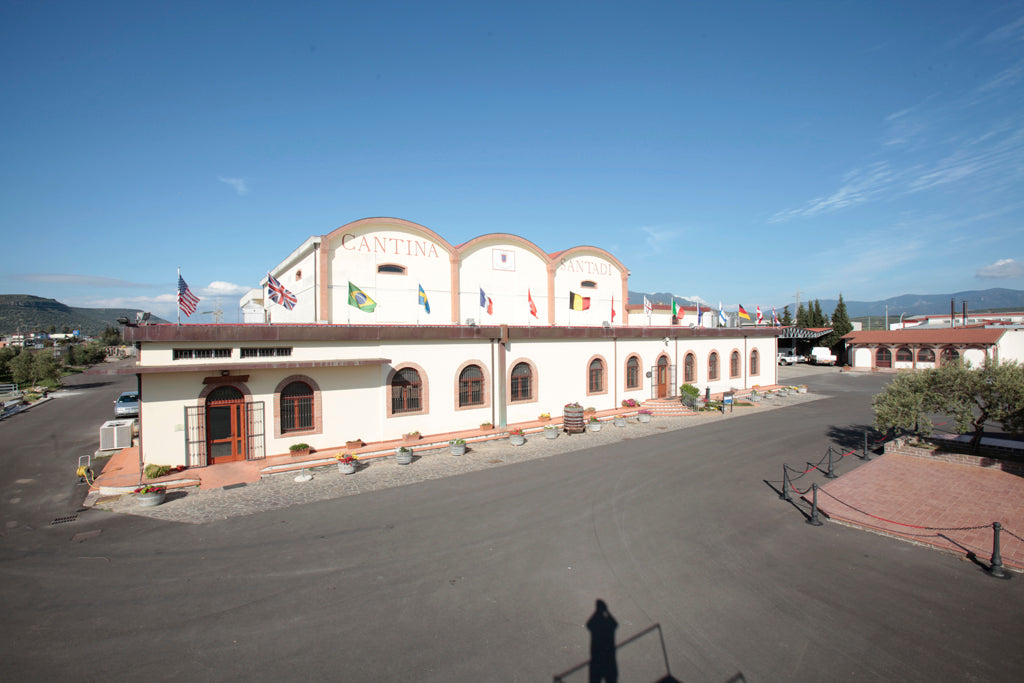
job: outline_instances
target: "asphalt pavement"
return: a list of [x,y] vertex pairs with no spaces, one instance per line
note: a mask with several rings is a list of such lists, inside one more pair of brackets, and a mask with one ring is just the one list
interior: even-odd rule
[[[767,485],[784,463],[815,461],[823,449],[870,425],[870,398],[888,378],[801,369],[793,377],[827,398],[743,417],[479,471],[200,524],[185,524],[96,511],[67,525],[13,529],[0,541],[0,579],[4,611],[1,668],[12,680],[128,678],[211,680],[294,680],[547,681],[590,657],[587,619],[602,598],[617,622],[616,643],[644,634],[616,651],[622,681],[657,680],[668,673],[680,681],[773,680],[1018,680],[1023,663],[1022,579],[996,580],[962,559],[838,525],[811,526]],[[565,680],[586,680],[582,669]]]

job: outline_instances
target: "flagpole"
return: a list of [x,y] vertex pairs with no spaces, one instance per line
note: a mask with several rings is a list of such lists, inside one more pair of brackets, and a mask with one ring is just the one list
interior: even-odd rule
[[180,314],[181,310],[180,305],[180,297],[181,295],[179,283],[181,278],[180,269],[180,265],[177,269],[178,281],[174,284],[177,292],[176,299],[177,305],[177,326],[180,326]]

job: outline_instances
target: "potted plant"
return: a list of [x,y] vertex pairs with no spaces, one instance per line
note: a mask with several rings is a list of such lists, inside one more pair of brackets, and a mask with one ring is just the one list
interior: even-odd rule
[[509,431],[509,438],[511,445],[516,446],[524,445],[526,440],[523,430],[520,428],[514,428]]
[[146,484],[135,489],[134,492],[138,504],[143,507],[150,507],[159,505],[164,501],[166,494],[166,486],[150,484]]
[[484,431],[489,431],[493,428],[493,424],[490,422],[485,422],[480,425],[480,429]]
[[596,415],[596,407],[588,407],[583,410],[585,420],[588,420]]
[[638,410],[638,418],[639,422],[644,423],[650,422],[652,414],[650,410],[644,409]]
[[308,443],[296,443],[289,446],[289,450],[292,456],[296,456],[299,457],[309,455],[311,449]]
[[346,448],[353,450],[363,447],[366,444],[359,438],[354,440],[350,440],[346,442]]
[[414,442],[420,440],[421,436],[419,432],[414,430],[414,431],[404,434],[403,435],[403,440],[407,443]]
[[413,450],[406,446],[402,446],[396,449],[395,454],[396,462],[400,465],[406,465],[412,463]]
[[346,475],[355,473],[358,463],[357,458],[347,452],[334,456],[338,463],[338,469],[341,474]]
[[634,399],[630,398],[631,399],[625,399],[621,402],[621,406],[625,408],[634,408],[639,406],[638,402]]
[[602,424],[596,416],[591,416],[588,425],[588,429],[593,432],[597,432],[601,430]]
[[461,456],[465,454],[466,450],[466,443],[465,439],[457,438],[449,441],[449,448],[451,456]]
[[556,439],[559,434],[559,430],[557,426],[548,424],[544,428],[544,432],[545,438],[550,439]]
[[798,393],[805,394],[807,393],[807,386],[805,385],[798,385],[797,388]]
[[619,427],[626,427],[626,420],[625,416],[621,415],[616,415],[613,419],[614,426]]
[[542,422],[546,422],[550,421],[550,413],[544,412],[539,415],[538,420]]

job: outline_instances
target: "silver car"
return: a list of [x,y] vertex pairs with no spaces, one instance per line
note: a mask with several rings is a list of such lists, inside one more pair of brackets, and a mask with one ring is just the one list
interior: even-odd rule
[[114,403],[115,409],[115,417],[136,417],[139,415],[140,403],[139,393],[136,391],[130,391],[126,392],[122,392]]

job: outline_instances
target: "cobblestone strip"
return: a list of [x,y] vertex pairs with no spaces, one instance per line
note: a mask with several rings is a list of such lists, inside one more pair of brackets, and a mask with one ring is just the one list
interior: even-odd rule
[[601,431],[569,436],[561,432],[557,439],[549,440],[541,433],[528,433],[526,445],[513,447],[506,438],[470,444],[464,456],[450,456],[447,448],[417,452],[411,465],[397,465],[392,458],[378,459],[365,464],[354,475],[341,475],[335,464],[307,470],[314,477],[308,482],[295,482],[296,471],[263,477],[260,481],[236,488],[203,490],[197,488],[169,492],[164,504],[154,507],[140,507],[132,495],[113,497],[90,496],[85,505],[114,512],[140,515],[168,521],[199,524],[271,510],[390,488],[502,466],[651,435],[664,430],[673,431],[799,404],[828,397],[823,395],[809,393],[775,397],[764,401],[757,407],[738,407],[730,414],[706,412],[697,415],[674,417],[653,417],[650,423],[642,424],[632,417],[625,427],[615,427],[611,421],[603,422]]

